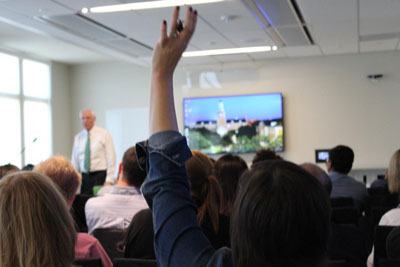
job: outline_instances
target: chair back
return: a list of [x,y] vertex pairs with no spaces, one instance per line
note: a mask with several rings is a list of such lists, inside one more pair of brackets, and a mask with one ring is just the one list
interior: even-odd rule
[[115,258],[113,262],[113,266],[116,267],[157,267],[157,262],[154,258],[154,260],[148,259],[144,259],[126,258]]
[[71,213],[75,223],[78,229],[77,230],[78,232],[82,232],[87,233],[88,231],[85,212],[85,205],[89,198],[94,197],[91,195],[85,195],[79,194],[77,195],[76,195],[71,208]]
[[335,197],[337,198],[332,198],[330,199],[332,208],[337,207],[354,207],[354,201],[352,197]]
[[381,259],[379,262],[379,266],[384,267],[399,267],[400,265],[400,259]]
[[78,267],[102,267],[102,264],[101,259],[97,258],[89,258],[87,259],[75,259],[73,263],[73,266]]
[[124,247],[123,243],[125,234],[125,230],[119,229],[95,229],[93,232],[93,236],[97,238],[107,253],[111,260],[115,259],[113,258],[123,257],[124,251]]
[[374,266],[376,267],[383,266],[381,267],[386,267],[386,265],[380,265],[380,260],[383,259],[387,258],[386,245],[386,241],[387,237],[391,231],[391,230],[395,228],[395,226],[380,226],[378,225],[375,230],[374,252]]
[[358,225],[359,211],[356,207],[334,207],[336,208],[332,208],[331,220],[336,223],[339,224],[349,224]]

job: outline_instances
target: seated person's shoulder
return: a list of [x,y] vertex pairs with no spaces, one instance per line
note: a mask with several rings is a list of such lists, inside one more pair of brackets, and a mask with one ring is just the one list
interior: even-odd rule
[[391,225],[395,226],[400,225],[400,208],[394,208],[385,213],[382,217],[379,223],[379,225]]
[[211,258],[207,265],[207,267],[233,267],[232,254],[232,253],[231,249],[224,247],[219,249],[218,249]]
[[85,246],[97,243],[99,242],[96,238],[86,233],[77,233],[77,245],[78,247],[80,245]]

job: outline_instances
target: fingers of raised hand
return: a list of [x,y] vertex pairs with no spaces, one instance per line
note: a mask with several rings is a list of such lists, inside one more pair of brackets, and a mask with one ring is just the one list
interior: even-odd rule
[[176,38],[177,30],[177,23],[179,16],[179,9],[180,9],[178,5],[174,10],[173,13],[173,15],[170,28],[170,36],[175,36]]
[[162,24],[161,31],[161,41],[163,42],[168,38],[167,33],[167,22],[164,20]]
[[164,20],[162,24],[161,31],[161,44],[165,44],[170,39],[181,39],[186,46],[193,33],[196,26],[197,20],[197,11],[192,9],[192,7],[188,7],[185,21],[184,25],[183,30],[179,31],[177,30],[179,15],[179,7],[176,7],[174,10],[170,28],[170,32],[168,36],[167,29],[167,22]]
[[189,7],[187,11],[186,16],[184,28],[184,33],[183,33],[187,39],[190,39],[193,33],[197,23],[197,10],[193,10],[192,7]]

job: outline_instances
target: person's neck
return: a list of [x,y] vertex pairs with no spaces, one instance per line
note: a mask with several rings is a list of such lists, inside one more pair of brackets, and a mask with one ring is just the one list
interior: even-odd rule
[[117,181],[115,185],[119,186],[128,187],[126,186],[131,186],[130,184],[126,182],[126,180],[122,177],[120,177]]

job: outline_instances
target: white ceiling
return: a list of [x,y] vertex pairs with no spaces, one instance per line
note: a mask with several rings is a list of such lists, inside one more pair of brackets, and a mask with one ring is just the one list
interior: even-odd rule
[[[279,49],[275,52],[182,59],[187,64],[219,63],[263,60],[268,58],[313,56],[393,50],[399,50],[400,26],[400,0],[394,0],[259,0],[228,0],[223,2],[194,6],[199,12],[199,20],[195,35],[187,50],[199,50],[251,46],[278,45]],[[137,1],[127,0],[0,0],[0,49],[25,53],[44,59],[74,64],[103,61],[122,60],[142,65],[149,65],[153,46],[159,37],[161,23],[163,19],[169,20],[172,12],[172,8],[101,14],[77,15],[83,7],[90,7],[123,3]],[[296,2],[314,44],[308,44],[301,28],[302,24],[289,5],[291,1]],[[249,3],[254,3],[264,9],[265,16],[256,18],[256,13]],[[270,30],[275,31],[287,45],[283,46],[270,34]],[[260,22],[267,19],[273,25],[269,28]],[[234,18],[227,21],[220,18],[224,16]]]

